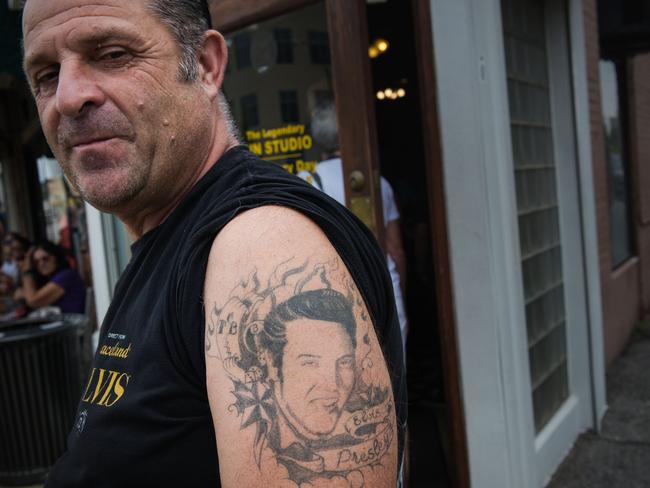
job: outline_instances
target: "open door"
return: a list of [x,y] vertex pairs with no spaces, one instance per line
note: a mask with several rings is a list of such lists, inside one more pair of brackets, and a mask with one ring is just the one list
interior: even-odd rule
[[[210,5],[214,26],[226,36],[230,58],[223,89],[243,139],[252,152],[306,179],[319,177],[315,184],[352,210],[374,233],[384,246],[385,224],[382,202],[387,182],[380,177],[380,150],[384,175],[402,187],[394,187],[396,200],[408,193],[412,195],[410,209],[417,208],[418,221],[413,220],[402,197],[404,221],[405,250],[411,253],[409,295],[404,297],[410,331],[419,330],[407,350],[410,368],[426,370],[427,382],[417,382],[417,374],[409,374],[409,389],[425,390],[419,406],[409,403],[412,456],[411,488],[434,486],[470,486],[448,258],[441,156],[437,133],[431,26],[427,0],[389,0],[368,6],[365,0],[221,0]],[[381,60],[398,59],[395,73],[407,70],[412,84],[406,87],[409,95],[401,99],[405,111],[396,114],[377,105],[383,80],[369,56],[369,46],[386,25],[390,25],[392,48]],[[326,189],[325,173],[315,171],[336,160],[336,169],[326,177],[338,182],[336,195]],[[321,113],[332,107],[336,113],[335,131],[321,129]],[[392,157],[399,142],[419,149]],[[400,124],[404,131],[393,131],[389,124]],[[433,375],[445,379],[434,386]],[[429,284],[419,287],[417,276]],[[383,135],[378,145],[378,131]],[[405,180],[398,173],[409,174]]]
[[230,53],[230,62],[224,89],[245,141],[251,149],[263,158],[282,165],[290,172],[312,171],[325,154],[333,149],[314,139],[311,130],[311,116],[314,110],[332,100],[338,115],[338,145],[340,152],[347,205],[376,235],[381,244],[383,240],[382,210],[379,195],[379,175],[374,106],[368,54],[365,4],[364,0],[266,0],[262,2],[244,2],[240,0],[213,2],[210,9],[215,27],[227,37]]

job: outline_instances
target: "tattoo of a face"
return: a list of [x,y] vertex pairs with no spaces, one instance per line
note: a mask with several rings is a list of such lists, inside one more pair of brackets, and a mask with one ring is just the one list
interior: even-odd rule
[[[372,326],[357,289],[338,259],[317,264],[284,262],[264,283],[255,271],[234,289],[223,306],[214,305],[207,325],[206,354],[220,360],[233,386],[234,401],[228,410],[241,418],[241,429],[254,429],[253,455],[259,469],[264,470],[269,463],[261,462],[270,456],[283,478],[291,480],[297,486],[303,484],[336,482],[336,486],[364,487],[364,473],[379,466],[394,441],[392,424],[393,402],[388,385],[379,380],[370,357],[372,345],[368,335]],[[341,284],[335,289],[332,283]]]

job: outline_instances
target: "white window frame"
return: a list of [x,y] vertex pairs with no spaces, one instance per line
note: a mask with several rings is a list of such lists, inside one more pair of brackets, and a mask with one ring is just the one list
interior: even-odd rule
[[[541,487],[551,467],[537,465],[536,450],[541,442],[534,432],[524,313],[515,198],[500,0],[431,0],[439,113],[443,151],[451,267],[454,292],[472,487]],[[580,0],[569,0],[569,28],[580,200],[590,351],[593,427],[597,427],[605,410],[601,307],[594,190],[592,168],[583,20]]]

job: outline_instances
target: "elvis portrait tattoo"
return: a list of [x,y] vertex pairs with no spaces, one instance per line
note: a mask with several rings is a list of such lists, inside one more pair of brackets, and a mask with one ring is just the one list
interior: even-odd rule
[[380,467],[391,447],[396,441],[393,429],[394,408],[391,390],[385,375],[379,374],[373,363],[380,353],[376,340],[368,338],[373,326],[357,289],[340,260],[336,258],[324,263],[296,262],[291,260],[278,266],[269,277],[263,277],[255,270],[232,290],[225,303],[213,305],[206,327],[206,355],[220,361],[232,386],[229,414],[238,416],[241,430],[254,430],[253,445],[241,447],[251,450],[258,469],[263,469],[262,460],[270,455],[286,472],[284,476],[291,486],[341,486],[366,487],[366,473]]

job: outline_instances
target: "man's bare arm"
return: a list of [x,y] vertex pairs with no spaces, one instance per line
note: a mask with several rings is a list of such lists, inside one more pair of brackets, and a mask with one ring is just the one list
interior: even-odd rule
[[320,229],[301,214],[282,207],[263,207],[245,213],[235,219],[219,234],[212,247],[205,284],[206,322],[206,367],[208,392],[217,438],[221,480],[224,487],[395,487],[397,471],[397,436],[393,393],[386,364],[365,304],[347,269]]

